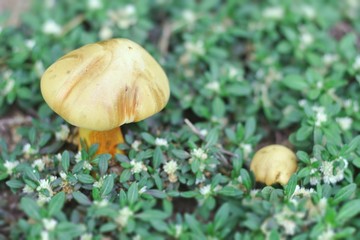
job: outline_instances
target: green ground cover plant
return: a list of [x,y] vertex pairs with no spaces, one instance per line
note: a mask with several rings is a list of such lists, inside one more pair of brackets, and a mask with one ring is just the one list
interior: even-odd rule
[[[360,239],[360,141],[360,2],[355,0],[337,1],[276,0],[272,1],[227,0],[181,1],[169,0],[131,1],[102,1],[98,0],[72,1],[33,0],[30,9],[21,16],[21,23],[17,26],[0,26],[0,239],[126,239],[297,239]],[[97,144],[78,151],[76,140],[76,128],[65,122],[46,105],[40,92],[40,79],[45,69],[64,54],[86,44],[117,37],[132,39],[149,51],[165,70],[169,79],[171,90],[170,100],[164,110],[147,120],[122,126],[126,143],[118,145],[126,154],[96,154]],[[298,169],[287,184],[266,186],[256,182],[249,163],[258,148],[271,144],[285,145],[295,151],[298,161]],[[5,23],[8,15],[2,15],[0,22]]]

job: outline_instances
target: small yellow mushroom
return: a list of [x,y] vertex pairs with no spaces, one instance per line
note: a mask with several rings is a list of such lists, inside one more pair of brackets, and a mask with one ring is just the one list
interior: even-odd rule
[[271,185],[276,183],[280,183],[282,185],[286,185],[288,182],[292,174],[296,172],[297,168],[297,160],[296,156],[293,151],[281,145],[270,145],[265,147],[264,147],[257,151],[254,156],[251,163],[250,168],[254,173],[257,182],[261,182],[267,185]]
[[154,58],[143,48],[132,40],[118,38],[86,45],[70,52],[59,59],[46,70],[41,79],[41,91],[45,101],[51,108],[68,122],[80,128],[79,135],[88,145],[99,143],[98,153],[109,153],[114,154],[118,151],[116,146],[124,140],[119,128],[122,124],[140,121],[147,118],[163,109],[167,103],[170,93],[169,84],[166,74]]

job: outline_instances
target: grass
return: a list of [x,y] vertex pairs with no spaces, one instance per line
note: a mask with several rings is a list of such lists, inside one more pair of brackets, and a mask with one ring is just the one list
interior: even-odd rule
[[[202,2],[161,0],[144,2],[138,1],[65,1],[58,2],[34,0],[30,10],[22,15],[20,26],[14,27],[0,25],[0,192],[0,239],[273,239],[359,239],[360,217],[359,185],[360,181],[360,96],[360,5],[355,1],[236,1],[207,0]],[[171,88],[170,100],[164,110],[149,119],[122,127],[126,143],[117,146],[126,153],[113,156],[106,154],[96,155],[96,144],[78,152],[76,127],[69,125],[49,108],[42,98],[39,87],[40,79],[45,69],[64,54],[85,44],[116,37],[128,38],[140,44],[154,56],[167,73]],[[293,150],[298,158],[298,168],[286,185],[266,186],[257,182],[249,164],[258,148],[271,144],[282,144]],[[7,16],[1,15],[0,20],[5,23]]]

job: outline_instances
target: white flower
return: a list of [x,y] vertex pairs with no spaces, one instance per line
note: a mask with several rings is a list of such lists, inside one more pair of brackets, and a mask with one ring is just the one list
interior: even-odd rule
[[57,221],[54,219],[48,219],[44,218],[46,219],[42,219],[42,224],[43,222],[44,227],[47,231],[51,231],[54,230],[57,224]]
[[102,26],[99,33],[99,38],[102,40],[106,40],[112,38],[113,34],[113,33],[112,29],[108,26]]
[[47,20],[43,25],[42,29],[43,33],[50,35],[54,35],[57,36],[61,35],[62,31],[62,27],[53,20],[49,19],[51,20]]
[[67,178],[67,174],[63,171],[62,170],[59,174],[61,178],[61,179],[66,180]]
[[315,113],[315,126],[320,127],[323,123],[327,121],[328,117],[327,119],[327,114],[325,113],[325,109],[324,107],[314,106],[313,105],[312,109]]
[[48,231],[42,231],[41,234],[41,240],[49,240],[50,238],[49,239],[49,235]]
[[309,19],[314,19],[315,15],[316,17],[316,12],[314,8],[308,5],[303,5],[301,8],[301,10],[305,17],[307,17]]
[[336,118],[336,122],[339,124],[340,128],[344,131],[346,131],[350,129],[353,122],[353,119],[349,117],[343,117],[341,118]]
[[264,10],[262,13],[263,17],[266,18],[276,20],[282,19],[284,15],[284,9],[282,7],[278,6],[272,6],[274,7],[269,7],[265,9]]
[[298,101],[298,105],[303,108],[303,106],[304,108],[307,103],[307,100],[306,99],[302,99]]
[[129,210],[131,209],[127,207],[123,207],[125,208],[122,208],[119,212],[118,216],[116,217],[115,222],[119,224],[121,227],[125,227],[126,226],[129,219],[134,214],[133,211]]
[[101,177],[97,182],[96,180],[93,184],[93,187],[97,188],[101,188],[104,182],[104,180],[105,176]]
[[357,71],[360,70],[360,55],[358,55],[355,60],[352,67],[355,68],[353,69]]
[[84,233],[86,234],[82,234],[80,238],[80,240],[92,240],[93,239],[93,235],[90,233]]
[[208,133],[209,132],[205,129],[201,129],[200,132],[199,132],[201,136],[205,137]]
[[109,201],[107,199],[103,199],[100,201],[94,201],[94,205],[96,205],[98,207],[104,207],[108,205]]
[[200,56],[203,56],[205,53],[204,42],[200,40],[199,40],[194,43],[192,42],[188,42],[188,40],[185,44],[185,48],[188,53]]
[[314,189],[313,188],[307,189],[303,187],[301,187],[298,185],[297,184],[294,192],[292,196],[292,197],[296,196],[311,197],[311,194],[314,193]]
[[145,186],[141,188],[138,192],[140,194],[141,194],[147,191],[147,186]]
[[5,96],[11,92],[14,88],[15,84],[15,80],[11,78],[7,78],[6,80],[5,78],[6,84],[3,90],[1,90],[1,94]]
[[163,167],[165,172],[169,175],[171,175],[175,173],[177,171],[178,167],[177,162],[173,160],[170,161],[165,163],[164,167]]
[[334,233],[333,229],[329,228],[327,228],[327,230],[323,232],[318,236],[317,240],[330,240],[334,239],[335,231]]
[[251,144],[242,143],[241,142],[240,147],[243,151],[244,155],[244,158],[248,158],[250,154],[251,153],[253,152],[253,148]]
[[87,3],[88,8],[92,10],[96,10],[102,8],[102,2],[99,0],[88,0],[88,5]]
[[138,234],[136,235],[133,237],[132,236],[132,240],[141,240],[142,239],[140,235]]
[[41,193],[40,192],[37,200],[37,204],[40,206],[43,206],[44,204],[49,202],[51,199],[51,197],[49,197]]
[[219,82],[215,81],[214,81],[207,83],[205,86],[206,89],[216,92],[219,92],[220,90],[220,86]]
[[33,39],[27,39],[25,42],[26,47],[31,50],[32,50],[36,43],[37,42]]
[[[320,167],[320,171],[321,171],[323,175],[323,179],[324,183],[333,184],[340,181],[344,178],[344,171],[347,167],[348,166],[348,162],[345,158],[341,157],[338,158],[332,161],[323,161]],[[336,164],[336,166],[333,165]]]
[[203,196],[207,196],[210,195],[211,191],[211,185],[207,185],[205,186],[204,186],[200,188],[200,192]]
[[82,161],[82,156],[80,151],[79,150],[75,156],[75,160],[77,163],[81,161]]
[[64,141],[68,138],[70,131],[69,127],[66,125],[62,124],[61,127],[61,129],[55,133],[56,140]]
[[147,168],[142,162],[136,161],[134,158],[130,163],[132,167],[131,172],[134,173],[139,173],[143,171],[147,171]]
[[42,76],[45,70],[43,62],[39,60],[38,60],[35,62],[34,69],[36,73],[38,77],[39,75],[39,77]]
[[92,170],[93,166],[87,161],[84,161],[83,168],[84,169],[88,170]]
[[237,181],[242,184],[243,182],[242,176],[240,176],[242,175],[238,176]]
[[202,148],[198,148],[193,150],[192,149],[191,156],[200,160],[205,160],[209,157],[208,156]]
[[313,43],[314,39],[312,35],[308,32],[304,31],[301,33],[300,40],[300,48],[303,49],[304,49]]
[[14,169],[18,166],[19,162],[20,161],[8,161],[6,160],[4,164],[5,169],[6,167],[7,174],[11,175],[12,174]]
[[179,238],[180,237],[183,230],[183,229],[182,225],[178,224],[176,224],[175,227],[175,238]]
[[116,23],[118,27],[122,29],[126,29],[135,24],[136,24],[137,21],[136,10],[135,6],[131,4],[129,4],[124,7],[116,10],[110,11],[109,14],[110,18]]
[[322,61],[323,59],[323,63],[327,66],[328,66],[334,63],[338,60],[338,55],[334,54],[328,54],[330,53],[324,55]]
[[279,225],[283,227],[285,235],[289,235],[291,236],[295,234],[296,227],[296,223],[292,220],[290,219],[294,214],[292,211],[285,207],[282,211],[282,212],[276,214],[275,217],[276,220]]
[[32,148],[32,146],[28,143],[24,145],[22,150],[25,155],[32,155],[37,153],[38,151],[36,149]]
[[41,159],[36,159],[32,164],[31,166],[34,168],[37,168],[40,172],[44,170],[45,164],[45,162]]
[[159,146],[163,146],[168,147],[168,143],[166,139],[162,138],[156,138],[155,141],[155,145]]
[[319,177],[317,176],[311,176],[309,180],[310,180],[310,184],[314,186],[315,185],[317,185],[320,181]]
[[132,148],[137,151],[139,150],[139,146],[141,145],[141,141],[137,140],[135,140],[131,145]]
[[22,191],[24,192],[22,193],[33,193],[34,191],[29,185],[25,185]]
[[195,23],[196,19],[197,18],[195,13],[192,11],[188,9],[184,10],[182,13],[182,17],[187,23],[187,24],[191,25],[191,24]]

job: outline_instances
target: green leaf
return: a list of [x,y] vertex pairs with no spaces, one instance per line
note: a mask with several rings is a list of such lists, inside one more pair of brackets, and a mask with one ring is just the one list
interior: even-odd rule
[[161,220],[165,219],[170,216],[169,215],[163,211],[150,209],[136,215],[137,218],[142,220],[145,221]]
[[300,127],[301,128],[297,130],[296,135],[296,139],[299,141],[303,141],[309,138],[310,136],[313,132],[313,127],[306,125],[304,125]]
[[183,150],[175,149],[174,148],[171,152],[174,156],[178,158],[183,160],[189,158],[190,156],[191,155],[187,152]]
[[337,215],[336,219],[337,219],[339,223],[343,224],[355,216],[360,213],[360,199],[356,199],[348,202],[340,208],[339,212]]
[[106,196],[107,195],[112,191],[114,184],[114,179],[113,175],[108,175],[105,179],[103,185],[102,185],[100,190],[102,197]]
[[86,205],[91,205],[92,203],[91,201],[86,195],[79,191],[75,191],[77,192],[73,192],[72,194],[74,198],[79,204]]
[[243,167],[240,171],[240,175],[242,180],[243,185],[245,186],[247,190],[251,190],[252,186],[252,181],[250,175],[247,170],[246,171]]
[[80,236],[84,233],[85,233],[86,227],[82,224],[75,224],[71,222],[61,222],[56,226],[56,230],[55,231],[57,235],[57,239],[65,239],[63,240],[73,239]]
[[94,183],[95,179],[94,181],[93,177],[88,174],[81,173],[77,175],[78,180],[82,183],[89,184]]
[[245,140],[253,136],[255,132],[256,128],[256,119],[253,117],[249,117],[251,118],[247,118],[245,125]]
[[218,209],[216,214],[215,215],[214,222],[215,226],[215,230],[219,230],[221,227],[225,225],[229,217],[230,213],[230,208],[229,203],[225,203]]
[[188,198],[192,198],[198,195],[198,193],[194,191],[187,191],[185,192],[181,192],[180,195],[181,197]]
[[224,187],[217,192],[220,194],[226,196],[240,196],[244,193],[242,191],[234,187],[230,186],[226,186]]
[[149,189],[151,190],[147,190],[146,193],[147,194],[148,194],[156,198],[158,198],[163,199],[167,197],[167,194],[163,191],[155,189]]
[[9,186],[10,188],[17,189],[22,188],[26,185],[21,181],[16,179],[12,179],[8,181],[7,180],[6,185]]
[[23,197],[21,200],[20,204],[20,208],[25,212],[27,216],[33,219],[37,220],[41,220],[40,210],[38,205],[37,204],[34,200],[27,197]]
[[220,118],[224,117],[226,110],[226,106],[224,102],[223,102],[221,98],[217,97],[212,101],[212,112],[214,117]]
[[35,182],[38,182],[40,178],[39,175],[36,170],[35,170],[29,166],[25,166],[24,169],[24,173],[27,178]]
[[58,213],[62,208],[65,202],[65,194],[64,192],[60,192],[53,196],[49,203],[48,210],[49,217],[50,216],[52,216]]
[[151,144],[155,144],[155,138],[150,134],[146,132],[142,132],[144,133],[141,133],[142,138],[148,143]]
[[111,223],[102,224],[99,230],[103,233],[103,232],[107,232],[114,231],[117,227],[117,225],[113,223],[109,222]]
[[109,154],[102,154],[98,156],[99,160],[98,164],[99,170],[100,175],[103,176],[105,175],[108,169],[108,163],[111,158],[111,155]]
[[68,151],[64,151],[62,154],[61,159],[61,164],[62,168],[65,173],[68,173],[68,171],[70,164],[70,158],[69,153]]
[[138,186],[136,182],[135,182],[131,184],[128,190],[127,195],[129,204],[131,205],[137,202],[138,198]]
[[296,188],[297,182],[298,178],[297,180],[297,176],[298,175],[294,174],[290,177],[289,181],[285,187],[284,192],[285,192],[285,196],[289,199],[290,199],[294,192]]
[[129,169],[124,169],[121,174],[120,177],[120,182],[123,183],[129,180],[132,174],[131,175],[131,170]]
[[285,85],[285,86],[289,88],[294,90],[303,91],[307,89],[308,87],[308,85],[305,79],[305,78],[300,75],[291,74],[293,75],[288,75],[280,81]]
[[334,197],[333,202],[335,204],[337,204],[345,200],[348,200],[355,192],[357,187],[355,183],[352,183],[342,188],[338,191]]
[[165,162],[164,161],[164,157],[160,147],[158,145],[155,149],[153,156],[152,164],[154,168],[154,169],[158,169],[160,167],[161,163]]

